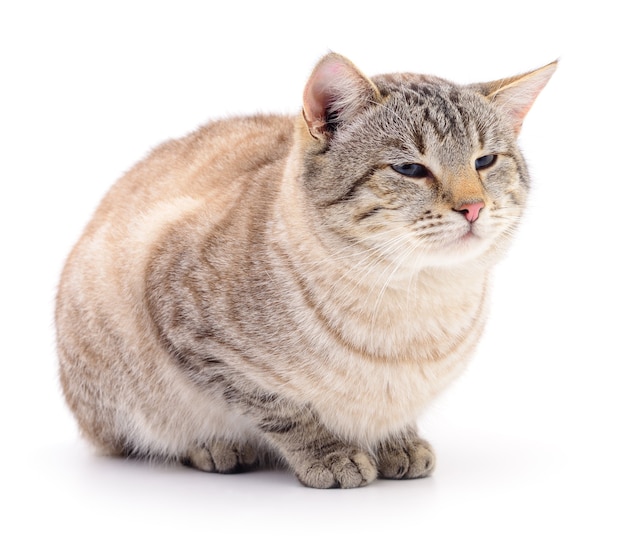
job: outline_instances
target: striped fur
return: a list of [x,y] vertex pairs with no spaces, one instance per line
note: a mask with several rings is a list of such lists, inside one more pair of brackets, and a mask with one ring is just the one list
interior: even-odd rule
[[[490,269],[506,249],[522,215],[530,180],[515,140],[524,115],[554,69],[554,65],[512,79],[463,87],[437,78],[410,74],[393,74],[367,79],[345,58],[331,53],[318,63],[305,90],[302,116],[258,116],[213,122],[182,139],[164,143],[126,175],[110,190],[68,259],[59,286],[56,316],[61,381],[65,395],[84,435],[103,452],[177,460],[207,471],[231,472],[272,461],[288,465],[304,485],[326,488],[363,486],[377,477],[412,478],[429,475],[435,465],[432,449],[417,433],[415,419],[432,398],[460,373],[478,341],[485,323]],[[398,165],[424,165],[429,175],[415,178],[398,172]],[[477,171],[476,158],[497,154],[494,164]],[[476,221],[466,217],[477,201],[484,204]]]

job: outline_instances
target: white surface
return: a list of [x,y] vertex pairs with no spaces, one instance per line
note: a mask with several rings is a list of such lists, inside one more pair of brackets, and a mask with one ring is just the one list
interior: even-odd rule
[[[3,478],[0,540],[128,541],[243,540],[243,533],[260,541],[355,541],[361,535],[421,541],[625,541],[625,366],[624,215],[626,178],[624,174],[623,35],[616,4],[600,0],[584,11],[567,2],[465,3],[463,7],[439,1],[364,3],[227,2],[220,8],[180,1],[172,2],[12,2],[0,6],[1,327],[3,352],[0,379]],[[368,487],[350,491],[318,491],[302,488],[288,472],[270,472],[225,476],[94,456],[80,439],[58,391],[52,320],[54,290],[62,262],[102,195],[119,175],[163,139],[183,134],[211,117],[260,111],[297,112],[302,89],[312,65],[329,49],[345,54],[368,74],[397,70],[429,72],[463,82],[507,76],[562,58],[559,69],[529,115],[521,139],[536,183],[531,208],[511,255],[497,270],[492,315],[486,335],[469,370],[428,412],[421,427],[438,451],[438,468],[432,479],[406,482],[378,481]]]

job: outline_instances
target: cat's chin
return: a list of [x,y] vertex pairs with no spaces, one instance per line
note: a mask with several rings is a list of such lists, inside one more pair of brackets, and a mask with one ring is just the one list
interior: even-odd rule
[[433,266],[443,266],[448,267],[463,264],[475,260],[489,250],[491,244],[488,239],[470,231],[451,240],[447,240],[443,242],[437,247],[433,248],[427,258],[429,260],[428,265]]

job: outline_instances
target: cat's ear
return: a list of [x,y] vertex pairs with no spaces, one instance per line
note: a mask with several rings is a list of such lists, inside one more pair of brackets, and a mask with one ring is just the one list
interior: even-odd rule
[[516,134],[520,131],[525,117],[540,92],[544,88],[556,69],[557,60],[547,65],[534,71],[526,73],[513,77],[487,83],[482,83],[474,86],[502,111],[509,117]]
[[365,76],[346,58],[336,53],[330,53],[321,59],[314,69],[305,87],[303,99],[303,115],[312,136],[317,139],[330,137],[339,125],[352,119],[364,108],[373,102],[380,102],[381,96],[375,85]]

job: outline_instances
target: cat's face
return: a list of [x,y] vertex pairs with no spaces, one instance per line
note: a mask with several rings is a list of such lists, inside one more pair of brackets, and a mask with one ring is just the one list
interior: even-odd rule
[[336,121],[345,108],[332,112],[332,103],[326,105],[324,131],[310,133],[324,144],[308,157],[305,183],[326,225],[353,244],[397,262],[399,267],[454,265],[505,248],[521,217],[527,197],[528,177],[524,162],[515,141],[521,121],[504,110],[478,86],[458,86],[437,78],[406,74],[378,76],[368,83],[371,94],[358,109],[341,122]]
[[[418,81],[411,86],[395,83],[391,77],[379,86],[384,102],[366,110],[352,122],[337,129],[326,153],[326,180],[341,182],[323,188],[324,195],[333,195],[335,203],[322,208],[324,219],[345,235],[355,238],[368,247],[430,265],[459,262],[478,255],[512,232],[522,213],[528,186],[524,165],[515,143],[514,134],[485,98],[470,90],[452,87],[443,83]],[[350,194],[338,192],[350,186]],[[339,172],[333,180],[332,172]]]

